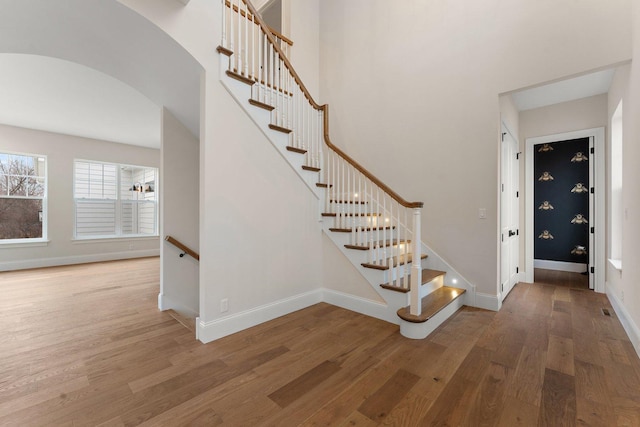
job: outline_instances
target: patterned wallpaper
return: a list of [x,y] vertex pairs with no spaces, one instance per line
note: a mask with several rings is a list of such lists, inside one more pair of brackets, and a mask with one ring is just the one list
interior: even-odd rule
[[589,235],[589,138],[582,138],[548,144],[542,144],[534,146],[534,202],[535,206],[534,221],[535,242],[534,247],[534,258],[538,260],[546,260],[579,263],[588,263]]

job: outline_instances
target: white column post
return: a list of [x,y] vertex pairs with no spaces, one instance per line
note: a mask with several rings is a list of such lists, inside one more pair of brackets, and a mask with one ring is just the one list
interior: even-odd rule
[[421,212],[420,208],[414,208],[413,217],[412,256],[412,260],[410,294],[410,314],[418,316],[421,314],[421,301],[420,297],[421,275]]

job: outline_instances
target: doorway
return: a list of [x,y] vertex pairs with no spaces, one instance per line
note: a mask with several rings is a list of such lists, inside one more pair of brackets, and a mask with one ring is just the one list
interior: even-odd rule
[[[526,187],[525,220],[525,254],[526,282],[534,282],[535,257],[548,258],[544,261],[537,261],[538,267],[571,270],[574,265],[574,272],[587,272],[589,281],[589,288],[600,292],[604,292],[604,208],[605,204],[604,183],[604,127],[526,139],[526,148],[525,183]],[[562,180],[557,180],[552,171],[536,168],[534,159],[538,159],[542,153],[551,153],[556,147],[560,151],[575,151],[565,160],[577,170],[588,165],[588,183],[582,182],[570,174],[567,169],[558,169]],[[562,218],[555,226],[563,243],[555,245],[556,237],[548,225],[552,219],[548,213],[557,211],[544,185],[561,181],[562,191],[566,190],[566,194],[556,196],[558,200],[570,198],[577,203],[557,209],[572,218]],[[565,248],[569,243],[573,231],[579,232],[582,228],[587,231],[587,236],[577,237],[585,243],[574,243],[571,248]],[[565,141],[586,144],[584,149],[558,145]],[[580,202],[588,213],[583,212],[579,207]],[[567,179],[577,181],[569,185]],[[565,213],[575,210],[572,214]],[[568,156],[564,153],[563,158]]]

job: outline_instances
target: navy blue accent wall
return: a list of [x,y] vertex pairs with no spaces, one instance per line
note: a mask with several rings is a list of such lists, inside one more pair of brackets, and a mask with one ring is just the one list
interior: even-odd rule
[[534,230],[535,234],[534,259],[579,263],[588,263],[589,226],[590,222],[589,213],[589,138],[570,140],[534,146]]

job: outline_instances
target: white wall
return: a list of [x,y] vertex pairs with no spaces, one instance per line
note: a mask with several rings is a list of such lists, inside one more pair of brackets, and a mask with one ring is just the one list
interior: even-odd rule
[[524,152],[524,145],[527,138],[542,136],[560,133],[606,126],[608,113],[607,93],[590,97],[520,112],[520,134],[521,148]]
[[[220,3],[207,0],[193,0],[177,14],[173,9],[174,2],[150,2],[143,0],[123,0],[122,3],[134,9],[164,29],[192,54],[205,70],[202,80],[200,149],[200,304],[198,330],[200,339],[208,341],[312,303],[307,297],[322,286],[322,252],[318,200],[226,91],[219,81],[220,59],[213,48],[219,39]],[[221,299],[228,299],[228,312],[220,313]]]
[[[331,139],[406,199],[424,201],[423,239],[474,284],[479,292],[496,295],[498,287],[497,262],[498,151],[500,110],[498,94],[591,70],[631,58],[629,0],[566,2],[550,0],[522,2],[450,0],[422,2],[403,0],[391,4],[381,0],[323,0],[321,4],[321,96],[331,107]],[[478,208],[487,208],[487,219],[478,219]]]
[[296,71],[311,94],[314,98],[316,102],[320,103],[319,99],[320,91],[319,87],[320,63],[320,7],[319,0],[307,0],[303,1],[293,0],[289,0],[290,26],[290,34],[288,35],[294,43],[290,59]]
[[[161,195],[161,238],[170,235],[195,251],[199,252],[199,141],[165,108],[162,112],[161,157]],[[162,310],[173,309],[181,313],[195,318],[199,311],[199,262],[188,255],[180,257],[181,250],[163,240],[161,246],[161,269],[159,305]]]
[[[618,271],[608,264],[606,278],[608,295],[635,347],[636,351],[640,356],[640,289],[637,282],[640,277],[640,267],[637,262],[640,257],[640,224],[637,219],[640,214],[640,188],[637,184],[640,180],[640,169],[637,164],[640,157],[640,126],[637,119],[640,114],[640,66],[635,62],[628,66],[617,70],[609,95],[608,117],[611,118],[619,101],[623,100],[623,175],[622,206],[624,213],[622,224],[622,272]],[[640,4],[633,2],[633,56],[640,59]]]
[[24,247],[0,246],[0,270],[7,270],[128,258],[159,255],[159,243],[157,237],[136,239],[132,238],[74,241],[73,162],[75,158],[153,167],[159,167],[159,150],[21,128],[4,125],[0,125],[0,150],[47,155],[48,179],[48,244],[44,246],[30,246]]

